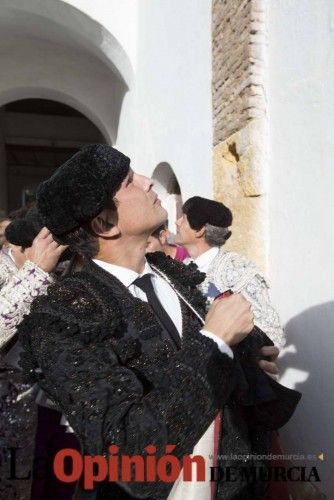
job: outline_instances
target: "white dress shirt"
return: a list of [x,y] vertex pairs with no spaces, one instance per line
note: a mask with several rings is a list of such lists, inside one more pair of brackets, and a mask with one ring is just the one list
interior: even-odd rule
[[[181,308],[178,296],[166,280],[156,273],[155,273],[146,260],[143,273],[139,274],[131,269],[105,262],[97,259],[92,259],[96,264],[114,276],[126,286],[132,295],[142,300],[147,302],[147,298],[145,292],[140,288],[132,283],[140,276],[147,274],[152,274],[152,282],[154,290],[159,300],[174,323],[181,337],[182,337],[182,317]],[[211,332],[203,329],[199,332],[215,341],[220,351],[227,354],[233,358],[233,352],[224,341]]]
[[215,257],[218,255],[219,251],[219,247],[213,247],[208,250],[195,259],[194,260],[193,262],[195,262],[198,268],[201,272],[207,273],[210,266]]

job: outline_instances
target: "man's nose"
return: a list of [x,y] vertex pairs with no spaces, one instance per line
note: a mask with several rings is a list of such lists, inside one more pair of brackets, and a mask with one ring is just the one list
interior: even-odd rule
[[145,176],[138,174],[134,173],[133,178],[133,183],[145,191],[149,191],[152,187],[154,185],[153,180]]

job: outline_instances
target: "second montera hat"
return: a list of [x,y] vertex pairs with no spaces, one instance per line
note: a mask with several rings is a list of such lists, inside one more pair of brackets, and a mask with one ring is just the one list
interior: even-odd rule
[[[42,229],[44,224],[36,206],[30,208],[24,216],[14,219],[7,227],[5,231],[6,240],[13,245],[19,246],[25,249],[31,247],[35,238],[36,238]],[[59,262],[71,259],[73,255],[68,247],[61,255]]]
[[45,226],[56,236],[66,233],[90,221],[98,215],[107,204],[109,200],[118,189],[129,171],[130,165],[130,159],[122,153],[110,146],[102,144],[94,144],[85,147],[75,154],[65,163],[56,170],[52,176],[41,184],[37,191],[37,207]]
[[34,239],[36,237],[43,227],[43,222],[38,211],[36,207],[31,207],[23,217],[17,218],[12,221],[7,227],[5,231],[6,240],[10,243],[21,247],[28,248],[31,246]]
[[228,207],[227,207],[222,203],[212,200],[203,198],[198,196],[194,196],[186,201],[183,206],[183,211],[187,216],[191,228],[197,230],[201,229],[207,223],[214,226],[228,228],[232,223],[232,214]]

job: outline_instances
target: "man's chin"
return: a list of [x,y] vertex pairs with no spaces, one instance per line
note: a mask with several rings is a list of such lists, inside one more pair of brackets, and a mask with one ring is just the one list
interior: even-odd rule
[[167,221],[168,217],[168,213],[166,209],[161,205],[159,208],[160,208],[159,213],[159,222],[157,227],[163,223]]
[[161,209],[164,215],[162,216],[164,216],[164,220],[167,220],[168,216],[168,213],[166,209],[161,205]]

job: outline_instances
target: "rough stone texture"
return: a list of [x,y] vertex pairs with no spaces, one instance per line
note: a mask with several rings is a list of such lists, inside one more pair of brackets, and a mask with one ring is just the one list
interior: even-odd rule
[[267,201],[264,188],[264,178],[258,170],[264,162],[262,158],[263,152],[258,143],[258,135],[260,135],[265,124],[264,120],[254,120],[241,130],[214,147],[213,166],[214,198],[226,204],[232,211],[233,215],[232,236],[225,245],[226,250],[237,251],[254,261],[266,272],[267,248],[265,235],[267,234]]
[[266,69],[265,48],[266,44],[265,21],[265,0],[213,0],[213,108],[214,130],[214,146],[242,128],[253,118],[259,118],[266,115],[265,79]]
[[233,212],[234,218],[231,237],[226,248],[243,254],[255,261],[265,271],[267,267],[268,242],[267,233],[268,218],[266,196],[267,164],[267,148],[266,77],[266,53],[265,0],[213,0],[213,98],[214,144],[213,166],[214,198],[227,204]]

